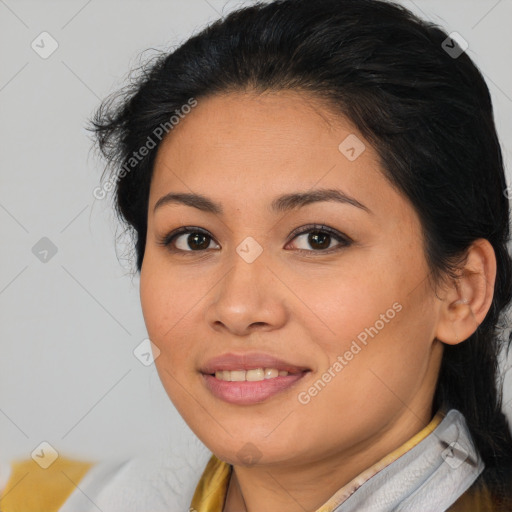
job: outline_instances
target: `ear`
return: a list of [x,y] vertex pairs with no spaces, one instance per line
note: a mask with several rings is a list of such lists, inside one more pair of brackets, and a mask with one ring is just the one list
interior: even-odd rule
[[494,293],[494,288],[496,277],[496,259],[493,247],[487,239],[477,239],[468,249],[466,261],[457,280],[450,283],[444,290],[444,294],[441,298],[440,313],[435,338],[449,345],[455,345],[469,338],[483,321],[491,305]]

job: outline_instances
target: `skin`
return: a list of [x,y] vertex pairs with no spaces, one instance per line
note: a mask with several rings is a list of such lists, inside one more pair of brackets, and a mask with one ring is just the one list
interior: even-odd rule
[[[431,409],[444,343],[460,343],[471,335],[490,308],[496,268],[493,250],[486,240],[478,240],[470,250],[465,269],[457,283],[446,282],[435,291],[428,277],[419,219],[411,203],[385,179],[376,152],[348,120],[335,115],[313,97],[294,90],[259,94],[252,92],[222,94],[199,100],[198,106],[168,135],[159,148],[150,190],[147,239],[140,281],[141,303],[149,337],[162,352],[155,362],[167,394],[192,430],[215,455],[234,466],[225,510],[314,511],[345,484],[425,427],[436,413]],[[260,403],[249,405],[228,404],[209,393],[198,369],[211,358],[227,352],[264,352],[311,370],[297,385]],[[403,307],[348,363],[308,404],[299,403],[298,394],[309,389],[365,329],[374,325],[395,302]],[[343,190],[372,211],[326,200],[276,215],[268,206],[277,195],[322,188]],[[292,230],[314,223],[324,224],[351,238],[353,242],[345,247],[333,238],[324,245],[340,249],[328,254],[308,243],[308,233],[291,238]],[[224,214],[209,213],[181,204],[168,204],[152,211],[158,199],[169,192],[200,193],[223,205]],[[169,232],[183,226],[201,227],[209,233],[204,250],[191,249],[184,233],[168,248],[159,243]],[[349,134],[355,134],[367,148],[352,162],[337,148]],[[248,264],[235,250],[250,235],[264,250],[254,262]],[[260,451],[259,459],[248,466],[239,456],[249,441]]]

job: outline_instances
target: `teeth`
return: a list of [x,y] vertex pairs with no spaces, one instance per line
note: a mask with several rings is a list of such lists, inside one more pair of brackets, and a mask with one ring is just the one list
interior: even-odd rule
[[259,381],[264,380],[265,376],[264,371],[265,370],[260,368],[258,369],[252,369],[245,372],[245,379],[248,381]]
[[[233,381],[245,381],[246,379],[246,372],[242,370],[240,371],[231,371],[230,374],[230,380]],[[225,375],[224,371],[223,374]]]
[[275,378],[279,376],[287,376],[290,372],[282,370],[278,370],[274,368],[258,368],[245,371],[246,370],[238,370],[230,371],[226,370],[222,371],[218,371],[215,373],[215,377],[220,380],[235,382],[248,381],[252,382]]
[[266,379],[278,377],[278,370],[270,368],[266,368],[264,372],[264,373]]

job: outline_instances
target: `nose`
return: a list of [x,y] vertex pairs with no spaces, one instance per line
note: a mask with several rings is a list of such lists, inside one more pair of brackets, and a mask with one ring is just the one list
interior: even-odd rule
[[240,336],[244,336],[256,331],[270,331],[281,328],[285,324],[288,317],[286,302],[286,288],[275,278],[274,273],[268,268],[264,257],[261,256],[250,264],[236,253],[231,260],[230,268],[215,289],[216,293],[209,294],[210,302],[207,307],[206,319],[211,328]]

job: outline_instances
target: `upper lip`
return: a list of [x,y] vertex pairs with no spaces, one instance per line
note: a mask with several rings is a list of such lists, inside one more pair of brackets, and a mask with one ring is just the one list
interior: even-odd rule
[[278,370],[284,370],[290,373],[299,373],[305,371],[309,371],[309,368],[293,364],[268,354],[260,353],[244,353],[240,354],[230,353],[226,353],[208,360],[200,370],[203,374],[213,374],[218,371],[229,370],[247,370],[261,368],[274,368]]

